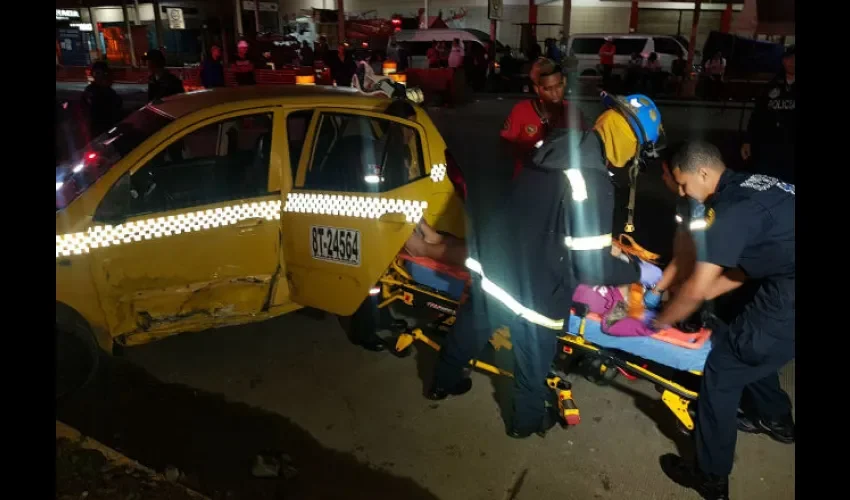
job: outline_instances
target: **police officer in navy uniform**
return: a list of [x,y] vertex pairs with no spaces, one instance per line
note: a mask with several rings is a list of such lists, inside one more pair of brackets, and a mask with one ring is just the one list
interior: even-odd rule
[[741,148],[741,153],[744,160],[752,159],[752,168],[754,172],[770,175],[792,184],[795,180],[796,105],[795,46],[790,46],[785,52],[782,59],[783,72],[768,84],[766,92],[757,101],[749,122],[744,143]]
[[[707,499],[728,499],[728,477],[732,469],[737,431],[764,433],[782,443],[793,443],[795,436],[790,400],[780,387],[778,370],[795,357],[795,189],[793,185],[760,174],[738,173],[726,168],[717,147],[704,142],[690,142],[681,148],[672,159],[673,175],[683,194],[705,205],[705,229],[694,233],[697,261],[694,271],[655,320],[658,329],[679,322],[697,310],[710,290],[735,290],[747,280],[757,285],[755,296],[727,327],[714,330],[712,350],[706,361],[697,408],[696,433],[696,468],[676,455],[661,456],[661,467],[678,484],[696,489]],[[751,404],[748,413],[738,413],[745,395]]]
[[461,306],[452,332],[441,350],[433,384],[426,396],[435,400],[468,392],[472,382],[463,376],[463,370],[483,348],[496,327],[509,327],[515,361],[514,414],[507,433],[516,439],[543,434],[556,423],[546,408],[552,394],[545,381],[557,349],[556,335],[562,334],[574,290],[579,284],[598,285],[620,285],[641,281],[651,286],[661,277],[661,270],[650,264],[612,253],[614,186],[609,167],[623,167],[626,161],[651,149],[662,133],[660,114],[654,103],[645,96],[637,95],[619,99],[607,95],[605,102],[610,108],[601,115],[593,131],[586,132],[570,129],[556,129],[534,149],[532,158],[516,177],[502,203],[484,220],[471,221],[475,230],[469,231],[467,264],[472,276],[470,299]]

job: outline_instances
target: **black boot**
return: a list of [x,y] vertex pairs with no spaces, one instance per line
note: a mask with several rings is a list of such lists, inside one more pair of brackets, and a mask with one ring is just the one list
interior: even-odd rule
[[547,432],[557,424],[558,419],[551,407],[547,407],[547,410],[540,427],[536,431],[520,430],[512,426],[507,432],[507,435],[512,438],[519,439],[524,439],[529,437],[533,434],[535,434],[542,438],[544,438]]
[[681,486],[696,490],[705,500],[729,500],[728,478],[707,474],[701,471],[692,464],[685,461],[679,456],[671,454],[667,454],[660,457],[660,464],[663,471],[669,478]]
[[775,419],[762,419],[764,418],[752,419],[748,418],[744,413],[738,413],[738,429],[743,432],[755,434],[765,434],[778,442],[785,444],[791,444],[795,442],[795,425],[791,414]]
[[470,378],[464,378],[452,388],[445,388],[434,385],[431,388],[426,394],[426,398],[436,401],[442,400],[450,395],[455,396],[463,395],[471,389],[472,383]]

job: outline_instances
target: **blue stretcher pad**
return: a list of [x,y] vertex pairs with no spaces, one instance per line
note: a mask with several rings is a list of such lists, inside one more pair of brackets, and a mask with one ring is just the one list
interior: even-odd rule
[[465,281],[445,273],[443,273],[436,269],[430,268],[420,264],[406,260],[403,265],[414,281],[446,294],[451,298],[455,300],[460,300],[466,285]]
[[[619,337],[606,334],[601,331],[601,326],[599,322],[588,319],[585,325],[584,336],[585,340],[599,347],[620,350],[663,365],[682,371],[702,371],[711,348],[711,339],[706,340],[702,347],[698,349],[690,349],[681,347],[662,341],[647,337]],[[571,315],[567,329],[569,334],[578,335],[580,318]]]

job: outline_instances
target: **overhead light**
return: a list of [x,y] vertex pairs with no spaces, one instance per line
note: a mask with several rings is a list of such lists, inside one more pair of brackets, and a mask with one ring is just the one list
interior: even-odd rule
[[84,163],[80,162],[82,163],[77,164],[73,169],[73,173],[79,173],[84,167]]
[[63,186],[65,184],[62,182],[56,182],[56,189],[57,193]]
[[384,181],[383,177],[376,175],[366,175],[364,178],[365,183],[376,184]]

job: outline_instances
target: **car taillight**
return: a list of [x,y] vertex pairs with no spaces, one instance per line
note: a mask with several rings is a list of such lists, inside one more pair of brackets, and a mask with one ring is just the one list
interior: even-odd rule
[[456,192],[461,198],[463,200],[465,200],[467,195],[467,189],[464,176],[456,161],[448,150],[446,149],[445,154],[448,176],[454,187]]

